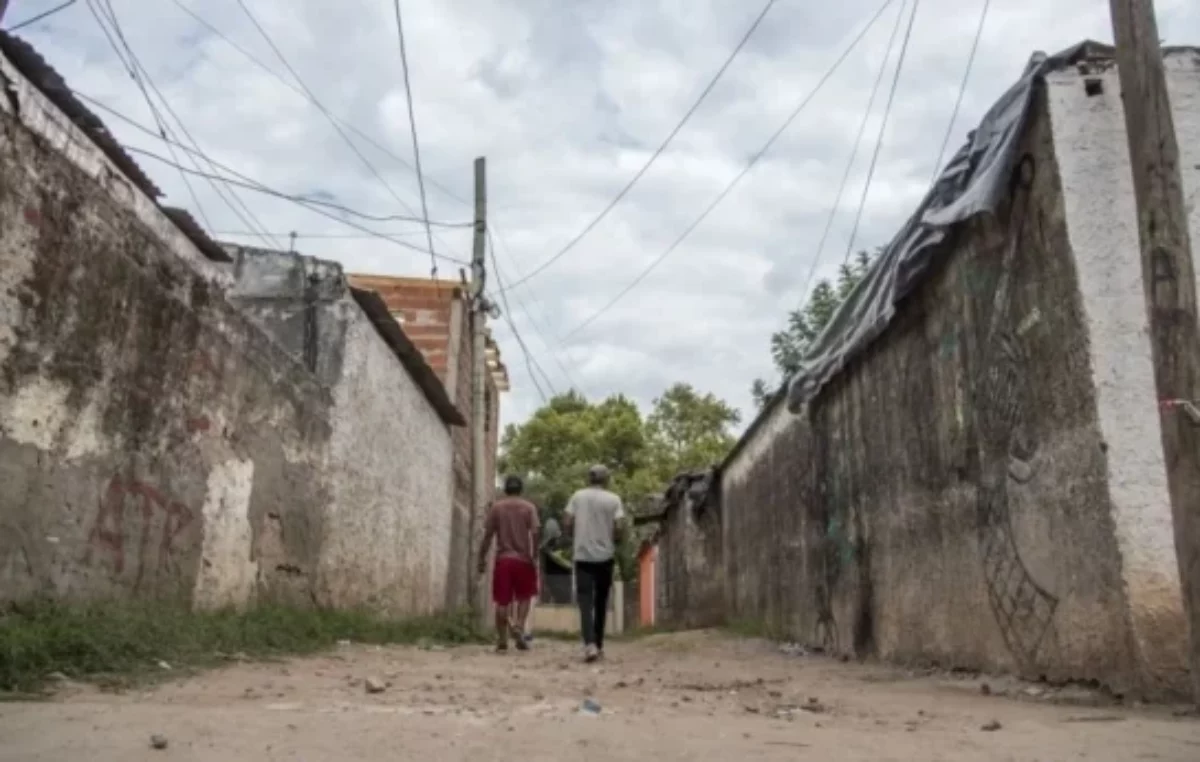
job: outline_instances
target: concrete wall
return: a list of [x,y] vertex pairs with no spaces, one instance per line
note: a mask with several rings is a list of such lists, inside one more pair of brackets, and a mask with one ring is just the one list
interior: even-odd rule
[[[428,368],[425,386],[403,362],[423,362],[415,349],[403,357],[349,294],[339,266],[292,255],[260,253],[228,267],[209,262],[141,190],[123,179],[108,156],[1,57],[12,97],[0,102],[0,491],[0,603],[42,597],[70,600],[159,597],[201,607],[240,606],[260,600],[343,607],[367,605],[396,614],[428,613],[444,607],[450,555],[451,442],[443,391]],[[432,405],[427,383],[436,385],[445,405]]]
[[46,596],[73,600],[118,597],[159,597],[210,606],[243,603],[254,595],[275,600],[310,601],[322,534],[321,516],[310,508],[329,499],[319,477],[322,454],[330,436],[328,393],[220,295],[220,271],[200,261],[195,248],[168,223],[146,198],[124,184],[90,142],[3,62],[5,76],[14,83],[19,120],[9,100],[0,121],[0,468],[0,599],[7,601]]
[[653,564],[656,601],[656,622],[671,627],[707,627],[722,623],[726,617],[723,586],[724,568],[722,541],[723,535],[719,504],[714,493],[710,498],[708,474],[683,474],[676,479],[668,490],[663,504],[664,516],[657,539],[659,551],[657,563]]
[[[1088,97],[1078,73],[1054,75],[1039,95],[1039,113],[1028,135],[1009,208],[961,229],[937,273],[905,302],[889,331],[828,386],[802,416],[776,405],[754,426],[723,470],[720,487],[726,607],[730,616],[760,619],[790,637],[839,652],[1067,679],[1094,679],[1123,692],[1162,697],[1186,693],[1186,619],[1181,601],[1149,361],[1132,195],[1115,72],[1107,73],[1104,94]],[[1170,72],[1181,145],[1200,128],[1195,61],[1175,60]],[[1187,192],[1193,199],[1200,184],[1200,162],[1188,157],[1185,147]]]

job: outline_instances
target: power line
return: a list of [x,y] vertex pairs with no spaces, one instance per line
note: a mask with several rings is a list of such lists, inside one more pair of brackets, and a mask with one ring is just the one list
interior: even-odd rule
[[904,10],[907,5],[907,0],[903,0],[900,7],[885,53],[882,60],[860,123],[851,154],[840,182],[839,187],[831,208],[811,266],[801,291],[801,295],[807,295],[823,255],[823,250],[835,220],[869,122],[871,113],[885,74],[904,18]]
[[[125,39],[114,9],[108,4],[109,21],[119,37],[130,60],[126,62],[117,43],[110,34],[92,0],[88,0],[88,7],[117,56],[140,89],[159,128],[160,136],[166,143],[174,135],[147,92],[143,82],[153,91],[168,113],[175,121],[186,138],[197,150],[197,154],[207,159],[196,140],[162,93]],[[252,229],[264,229],[261,222],[232,188],[226,188],[228,196],[215,181],[209,180],[212,190],[243,224]],[[190,184],[184,179],[185,184],[192,194],[199,213],[207,220]],[[200,171],[200,166],[189,153],[188,159],[196,169]],[[265,236],[259,236],[268,245],[272,245]],[[176,143],[187,149],[176,137]],[[280,246],[277,240],[273,245]],[[212,167],[212,163],[209,159],[208,164]]]
[[[174,145],[189,153],[199,155],[215,168],[228,173],[244,182],[246,188],[262,192],[289,201],[338,223],[359,231],[370,237],[388,241],[402,247],[425,254],[429,252],[397,238],[392,234],[373,230],[333,214],[321,207],[329,203],[302,197],[289,195],[275,190],[250,177],[204,155],[203,152],[175,141]],[[165,138],[146,126],[95,99],[80,92],[72,90],[73,94],[127,123],[142,132],[165,142],[172,142],[170,138]],[[125,150],[134,153],[138,153],[168,164],[174,166],[170,161],[153,153],[126,145]],[[469,264],[464,260],[438,254],[441,259],[462,265]],[[354,214],[358,213],[335,204],[333,207]],[[217,176],[224,182],[233,182],[228,178]],[[185,170],[194,173],[200,170]]]
[[[167,144],[173,144],[204,159],[216,169],[229,173],[244,181],[240,186],[291,201],[296,201],[332,209],[359,218],[375,222],[407,222],[425,224],[427,221],[420,218],[402,215],[374,215],[358,211],[344,205],[303,196],[285,193],[271,188],[266,185],[208,157],[199,149],[192,149],[176,140],[164,139]],[[100,101],[80,91],[72,90],[73,94],[150,136],[163,139],[161,135]],[[430,225],[445,228],[468,228],[473,226],[473,222],[459,222],[429,221]],[[215,178],[227,182],[233,182],[229,179],[216,174]],[[199,176],[208,176],[201,171]],[[162,158],[151,154],[151,158]]]
[[914,0],[913,7],[902,43],[888,99],[884,110],[883,117],[855,219],[848,243],[843,265],[849,262],[853,249],[879,157],[883,145],[887,125],[897,90],[911,36],[921,0]]
[[983,32],[990,7],[991,0],[984,0],[979,19],[954,107],[933,170],[934,174],[931,183],[936,182],[965,94]]
[[[426,222],[426,231],[429,250],[434,251],[432,229],[430,225],[424,180],[421,168],[420,150],[406,50],[405,39],[401,15],[401,9],[399,0],[394,0],[394,5],[402,69],[413,148],[414,160],[423,216]],[[437,280],[437,265],[435,257],[431,261],[431,278]]]
[[307,85],[290,63],[257,19],[243,0],[235,0],[283,65],[305,92],[313,104],[319,109],[342,139],[368,170],[398,203],[412,214],[416,213],[395,191],[378,170],[353,142],[330,112]]
[[693,232],[729,194],[802,112],[854,50],[894,0],[885,0],[880,7],[808,93],[781,126],[751,158],[745,166],[671,245],[658,256],[609,302],[563,336],[564,342],[594,322],[635,288]]
[[540,365],[533,357],[512,318],[511,309],[501,281],[500,270],[496,256],[494,243],[489,234],[488,247],[492,260],[493,270],[497,277],[497,283],[504,306],[503,316],[519,346],[524,356],[527,371],[544,405],[549,401],[537,378],[536,369],[541,372],[543,379],[556,397],[558,394],[548,376]]
[[[236,43],[226,34],[188,7],[180,0],[173,0],[176,6],[198,23],[207,29],[259,68],[319,108],[323,109],[321,103],[308,91],[289,81],[244,48]],[[411,171],[415,171],[414,167],[405,159],[350,122],[335,115],[327,114],[348,130],[352,132],[377,149]],[[426,182],[449,198],[465,205],[472,203],[456,194],[430,177],[426,177]]]
[[66,1],[52,8],[15,25],[6,30],[9,33],[13,33],[21,29],[36,23],[57,13],[68,8],[76,3],[78,0],[64,0]]
[[[536,320],[532,311],[518,296],[514,295],[517,305],[525,314],[534,330],[544,345],[563,376],[572,387],[582,392],[583,388],[559,357],[558,353],[551,344],[542,325]],[[492,229],[497,227],[494,219],[488,230],[489,243],[493,252],[493,268],[496,273],[499,294],[508,310],[508,293],[504,286],[505,278],[502,274],[499,260],[495,252],[498,251],[508,257],[511,264],[512,258],[508,254],[499,230],[496,230],[496,239],[492,241]]]
[[[209,174],[199,170],[190,170],[164,157],[144,149],[126,145],[124,150],[150,158],[188,173],[217,180],[295,203],[346,225],[363,231],[372,236],[391,241],[403,247],[425,254],[432,254],[439,259],[461,265],[469,265],[467,261],[438,253],[430,252],[386,234],[373,231],[322,210],[323,207],[352,212],[338,205],[284,193],[253,181],[236,180],[220,175]],[[233,171],[218,164],[225,171]],[[371,217],[365,219],[377,219]]]
[[[382,234],[398,237],[424,234],[423,230],[416,231],[385,232],[381,231],[370,234],[361,233],[355,234],[313,233],[302,233],[294,231],[274,232],[269,234],[273,236],[292,237],[298,239],[322,239],[326,240],[337,239],[358,239],[375,238]],[[252,231],[226,230],[228,231],[211,231],[212,236],[239,236],[243,237],[260,235]]]
[[701,105],[757,29],[777,0],[768,0],[744,35],[689,109],[640,169],[595,218],[594,218],[559,251],[509,287],[514,289],[535,277],[564,256],[595,228],[628,193],[645,174],[665,150]]

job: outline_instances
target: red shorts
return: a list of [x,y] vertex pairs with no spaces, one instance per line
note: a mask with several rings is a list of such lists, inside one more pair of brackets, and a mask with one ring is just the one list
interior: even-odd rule
[[538,587],[537,570],[534,564],[521,558],[511,557],[496,558],[493,571],[492,590],[494,604],[501,606],[506,606],[514,602],[529,600],[536,596]]

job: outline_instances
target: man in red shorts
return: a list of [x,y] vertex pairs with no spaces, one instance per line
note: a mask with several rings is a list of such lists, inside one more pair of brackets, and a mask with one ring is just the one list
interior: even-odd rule
[[485,523],[485,532],[479,557],[479,574],[484,574],[487,555],[494,538],[496,542],[492,589],[498,638],[497,651],[507,651],[510,631],[519,650],[526,650],[529,646],[524,636],[525,622],[538,587],[536,560],[537,536],[539,525],[537,510],[533,504],[521,497],[524,484],[519,476],[511,475],[506,478],[504,488],[505,495],[491,504]]

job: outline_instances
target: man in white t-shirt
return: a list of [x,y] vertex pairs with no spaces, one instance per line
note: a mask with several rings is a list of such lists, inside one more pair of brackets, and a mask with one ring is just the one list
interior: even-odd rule
[[620,540],[622,529],[621,522],[625,516],[621,499],[607,488],[609,481],[609,471],[604,465],[595,465],[588,471],[589,486],[574,493],[565,509],[565,525],[568,532],[573,532],[573,554],[577,602],[580,610],[581,632],[585,648],[585,661],[592,662],[603,657],[604,635],[608,603],[613,581],[616,544]]

